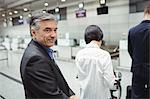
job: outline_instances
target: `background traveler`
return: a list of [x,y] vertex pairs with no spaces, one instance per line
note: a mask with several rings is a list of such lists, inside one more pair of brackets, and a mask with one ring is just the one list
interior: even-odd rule
[[80,86],[80,99],[109,99],[111,98],[110,89],[112,89],[116,87],[115,84],[116,83],[115,80],[116,79],[113,71],[113,68],[110,55],[108,52],[100,48],[102,42],[103,34],[102,30],[96,25],[91,25],[87,27],[85,31],[85,36],[84,36],[86,44],[87,44],[85,48],[79,51],[76,56],[76,63],[78,70],[78,78]]
[[134,27],[129,30],[128,39],[128,51],[130,55],[132,60],[132,64],[131,71],[133,73],[132,80],[132,93],[131,95],[132,99],[150,99],[150,80],[149,82],[150,74],[149,75],[150,67],[150,4],[148,4],[145,6],[144,13],[144,20],[138,25]]

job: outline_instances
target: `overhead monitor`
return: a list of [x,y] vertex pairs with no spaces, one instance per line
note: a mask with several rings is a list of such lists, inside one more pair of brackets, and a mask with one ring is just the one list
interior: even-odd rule
[[108,6],[105,6],[97,8],[97,15],[106,14],[108,14]]
[[86,10],[84,9],[80,10],[78,10],[74,13],[76,13],[76,18],[86,17]]
[[22,19],[20,19],[19,15],[18,17],[14,17],[12,18],[12,22],[13,26],[18,25],[24,24],[24,20]]

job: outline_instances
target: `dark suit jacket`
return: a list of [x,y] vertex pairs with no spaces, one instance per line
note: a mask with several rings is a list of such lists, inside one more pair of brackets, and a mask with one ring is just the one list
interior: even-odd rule
[[148,73],[150,69],[150,20],[143,20],[140,24],[134,27],[129,30],[128,41],[128,51],[132,59],[132,66],[131,70],[132,72],[136,70],[135,69],[139,68],[139,70],[142,69],[146,68],[145,69]]
[[29,44],[25,51],[23,56],[22,59],[20,68],[21,76],[23,83],[24,86],[26,99],[67,99],[72,95],[74,95],[74,93],[69,87],[60,70],[56,63],[55,63],[53,59],[50,58],[47,52],[44,48],[43,46],[42,46],[38,43],[32,40]]

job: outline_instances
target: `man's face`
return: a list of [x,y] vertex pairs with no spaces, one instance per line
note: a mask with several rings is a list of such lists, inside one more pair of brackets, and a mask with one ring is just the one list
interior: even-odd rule
[[33,38],[37,39],[35,40],[42,44],[46,46],[47,47],[52,47],[55,43],[57,36],[57,25],[56,21],[50,20],[44,20],[46,21],[41,21],[39,25],[40,25],[40,28],[37,30],[33,29],[32,32],[32,34]]

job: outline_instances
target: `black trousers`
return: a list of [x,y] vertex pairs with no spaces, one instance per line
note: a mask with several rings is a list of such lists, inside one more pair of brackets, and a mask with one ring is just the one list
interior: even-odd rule
[[133,69],[135,70],[131,73],[133,73],[132,82],[131,98],[132,99],[150,99],[150,82],[149,78],[150,76],[149,71],[150,69],[148,65],[147,67],[145,66],[146,67],[142,66],[144,67]]

